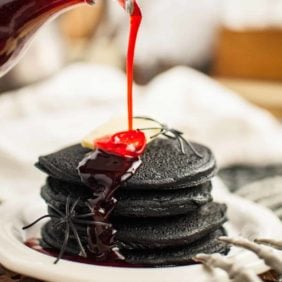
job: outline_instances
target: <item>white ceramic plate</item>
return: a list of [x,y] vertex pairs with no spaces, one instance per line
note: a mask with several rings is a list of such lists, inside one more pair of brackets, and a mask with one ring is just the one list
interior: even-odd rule
[[[129,268],[107,267],[83,264],[62,260],[56,265],[53,264],[54,258],[37,252],[25,246],[23,242],[28,238],[34,237],[38,235],[42,223],[25,232],[21,230],[23,226],[46,213],[45,203],[37,197],[33,199],[26,199],[23,197],[22,201],[8,200],[0,207],[0,263],[12,270],[18,272],[47,281],[55,281],[82,282],[86,281],[97,282],[176,282],[182,282],[195,281],[199,282],[222,281],[227,281],[226,274],[218,269],[212,273],[208,272],[200,265],[163,268]],[[255,204],[237,197],[228,193],[223,189],[220,181],[216,180],[214,184],[214,196],[216,201],[225,202],[228,206],[229,223],[226,226],[230,236],[235,236],[240,235],[248,238],[265,237],[278,238],[282,236],[282,226],[279,220],[269,211]],[[249,252],[238,248],[232,248],[229,257],[233,257],[241,263],[259,273],[266,272],[267,268],[256,256]]]

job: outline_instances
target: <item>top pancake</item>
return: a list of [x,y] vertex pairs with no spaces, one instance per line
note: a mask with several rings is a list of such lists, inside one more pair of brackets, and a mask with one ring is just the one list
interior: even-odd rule
[[[180,189],[199,185],[210,180],[215,173],[216,167],[215,159],[211,151],[206,147],[200,144],[192,143],[194,147],[202,156],[202,158],[195,155],[190,147],[186,143],[184,146],[186,154],[181,153],[179,142],[176,140],[159,138],[149,143],[144,153],[141,158],[143,163],[135,174],[121,187],[125,189],[162,189],[166,190],[171,189]],[[84,148],[78,144],[49,155],[40,157],[36,166],[49,175],[55,178],[69,182],[81,183],[77,168],[79,162],[83,159],[86,154],[92,151]]]

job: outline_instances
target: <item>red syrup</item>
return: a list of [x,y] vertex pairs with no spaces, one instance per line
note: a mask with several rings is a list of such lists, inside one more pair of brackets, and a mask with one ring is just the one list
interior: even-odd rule
[[[128,124],[128,131],[117,133],[111,136],[104,137],[98,140],[94,140],[96,150],[84,158],[80,163],[78,167],[79,174],[83,183],[90,187],[93,192],[93,198],[89,200],[90,207],[93,214],[93,221],[97,224],[88,228],[88,250],[90,253],[90,257],[94,255],[96,261],[109,261],[122,260],[123,256],[120,253],[116,243],[115,235],[116,231],[111,224],[109,219],[112,212],[116,205],[117,200],[114,198],[114,194],[123,182],[129,179],[136,171],[141,164],[140,155],[144,152],[146,144],[146,139],[144,133],[137,130],[133,130],[133,69],[136,40],[142,17],[141,10],[134,0],[134,6],[130,18],[130,29],[127,58],[127,80]],[[120,4],[125,8],[125,0],[119,0]]]
[[[110,216],[118,201],[113,197],[116,190],[120,187],[121,183],[129,179],[136,171],[141,164],[141,161],[139,157],[133,157],[118,155],[112,149],[112,143],[109,141],[109,145],[112,151],[104,151],[98,148],[92,153],[86,156],[80,163],[78,167],[79,174],[83,183],[85,183],[93,192],[93,198],[88,200],[88,204],[93,214],[93,223],[96,223],[87,228],[88,242],[88,250],[93,257],[94,254],[96,261],[105,261],[122,260],[123,258],[119,251],[115,237],[116,230],[115,230],[110,221]],[[106,148],[106,143],[103,143],[103,147]]]
[[[38,239],[31,239],[25,242],[27,246],[42,253],[53,256],[57,256],[56,262],[62,258],[78,262],[100,265],[109,266],[129,267],[130,265],[123,262],[124,258],[120,252],[115,237],[116,231],[111,223],[110,218],[112,212],[116,205],[117,201],[114,197],[116,191],[124,181],[127,181],[136,171],[142,163],[140,157],[145,148],[146,140],[144,133],[138,130],[117,133],[112,136],[99,139],[94,144],[96,148],[93,152],[87,154],[79,164],[77,169],[83,183],[85,183],[93,192],[92,197],[84,203],[90,210],[86,217],[92,217],[91,223],[86,222],[87,226],[87,247],[80,245],[84,257],[78,256],[69,256],[64,254],[66,245],[60,251],[52,249],[45,249],[40,246]],[[46,216],[43,216],[33,223],[23,228],[25,229],[30,227]],[[65,238],[69,237],[69,233],[65,233],[68,234]],[[75,225],[71,223],[74,229]]]
[[88,243],[85,251],[86,257],[79,256],[61,255],[59,250],[43,248],[38,239],[32,238],[26,241],[25,245],[39,252],[50,256],[59,257],[64,259],[82,263],[93,264],[101,266],[130,267],[142,267],[144,266],[132,265],[125,262],[123,257],[119,250],[115,237],[116,231],[110,221],[111,214],[116,205],[117,201],[113,196],[122,183],[130,178],[136,171],[142,163],[139,156],[143,153],[146,143],[146,139],[144,133],[140,131],[127,131],[118,133],[112,136],[101,138],[95,142],[96,149],[92,152],[86,155],[84,159],[80,162],[77,169],[83,183],[87,185],[92,190],[93,194],[92,198],[88,199],[86,205],[89,207],[92,218],[92,224],[87,226],[87,235]]
[[[128,131],[117,133],[111,136],[107,136],[95,141],[94,141],[96,150],[88,155],[82,160],[77,168],[82,181],[93,191],[93,197],[87,202],[88,206],[91,210],[93,221],[91,225],[87,228],[88,245],[86,250],[87,258],[76,256],[69,256],[63,255],[62,258],[74,261],[92,264],[108,266],[130,267],[131,265],[124,263],[122,254],[119,251],[115,237],[116,231],[110,221],[110,216],[118,201],[114,198],[114,194],[123,182],[129,179],[136,171],[141,164],[140,155],[144,152],[146,144],[145,136],[143,132],[136,130],[132,130],[133,126],[133,99],[132,95],[134,54],[137,35],[142,17],[140,9],[134,0],[134,6],[130,18],[130,31],[128,47],[127,64]],[[38,240],[28,240],[25,245],[42,253],[54,256],[58,256],[58,252],[40,247]],[[41,21],[36,19],[34,13],[31,13],[35,21],[31,29],[30,36],[22,38],[27,40],[37,29],[41,25]],[[3,43],[0,45],[0,65],[2,59],[2,66],[10,59],[1,51],[2,44],[5,48],[6,42],[2,40]],[[36,7],[36,3],[43,4],[45,0],[25,0]],[[54,4],[54,11],[57,12],[57,5],[68,1],[58,0],[53,0]],[[13,56],[20,48],[16,47],[9,55]],[[72,4],[84,2],[84,0],[71,0]],[[119,0],[122,6],[125,7],[125,0]],[[16,2],[20,3],[24,1],[9,0],[12,2]],[[0,44],[1,44],[1,28],[0,30]],[[18,46],[22,41],[17,41]],[[1,15],[1,4],[0,6],[0,17]],[[40,19],[40,12],[37,18]],[[62,10],[60,6],[58,10]]]
[[0,77],[2,76],[14,66],[23,52],[28,46],[33,36],[45,22],[69,8],[83,3],[94,4],[93,0],[1,0],[0,3]]
[[[79,256],[63,255],[62,259],[74,262],[82,263],[99,266],[112,267],[134,268],[145,268],[149,266],[133,264],[135,265],[133,265],[121,260],[105,261],[97,261],[97,259],[93,255],[86,258]],[[58,257],[59,252],[53,249],[43,248],[40,244],[40,243],[39,239],[33,238],[31,238],[25,242],[25,245],[30,248],[38,252],[55,258]]]
[[[133,129],[133,92],[134,64],[134,58],[136,42],[137,36],[142,19],[142,14],[140,9],[137,3],[134,0],[134,7],[132,13],[130,17],[130,30],[128,46],[127,57],[126,67],[127,77],[127,97],[128,119],[128,129],[131,130]],[[125,7],[125,0],[119,0],[120,4],[124,7]]]

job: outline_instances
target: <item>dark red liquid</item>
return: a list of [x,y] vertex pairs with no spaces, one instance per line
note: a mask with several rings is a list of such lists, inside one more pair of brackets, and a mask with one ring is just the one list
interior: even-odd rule
[[81,179],[93,192],[93,198],[89,200],[89,204],[91,211],[93,214],[93,222],[96,224],[88,227],[88,250],[93,257],[94,254],[96,261],[111,261],[122,258],[116,245],[115,234],[116,232],[110,222],[109,218],[116,205],[117,200],[114,197],[115,191],[120,187],[121,183],[125,181],[133,175],[141,163],[140,159],[137,157],[126,157],[113,154],[97,149],[94,152],[84,158],[79,164],[78,169]]
[[[88,2],[88,0],[0,0],[0,77],[6,73],[17,61],[23,51],[27,48],[28,44],[35,33],[44,23],[54,16],[68,8],[72,7],[72,6]],[[93,1],[89,0],[89,4]]]
[[[134,60],[135,48],[137,36],[142,19],[142,14],[140,9],[137,3],[134,0],[134,7],[133,12],[130,17],[130,30],[128,46],[127,57],[126,67],[127,71],[127,90],[128,124],[128,130],[132,130],[133,128],[133,88]],[[119,0],[119,1],[124,8],[125,5],[125,0]]]
[[142,19],[142,15],[140,9],[136,3],[135,1],[134,6],[134,10],[132,16],[131,14],[130,23],[131,21],[130,28],[130,32],[128,48],[127,61],[127,87],[128,95],[127,93],[128,99],[128,129],[131,130],[133,129],[133,75],[134,71],[133,67],[134,63],[134,57],[136,41],[137,35],[140,25]]
[[[133,268],[131,267],[138,268],[145,267],[147,266],[137,265],[133,265],[120,260],[118,261],[97,261],[94,256],[92,257],[85,258],[80,256],[75,256],[65,255],[64,254],[63,259],[75,262],[88,264],[100,266],[121,267],[128,267]],[[32,238],[25,242],[26,246],[30,248],[43,254],[48,255],[53,257],[57,257],[58,256],[58,252],[54,249],[50,249],[42,248],[38,239],[34,238]]]
[[[133,75],[133,68],[136,39],[142,17],[141,11],[134,0],[134,8],[130,18],[130,31],[127,60],[128,113],[128,132],[122,132],[115,135],[113,141],[111,138],[106,142],[100,142],[101,149],[97,149],[92,153],[86,156],[79,164],[78,169],[81,179],[93,192],[93,196],[87,203],[90,209],[93,220],[87,230],[88,232],[87,259],[71,257],[71,260],[92,263],[103,262],[103,265],[108,265],[108,263],[123,258],[118,249],[115,237],[115,231],[110,222],[109,218],[116,205],[116,200],[114,194],[121,184],[132,176],[141,163],[139,156],[145,149],[146,142],[144,134],[138,131],[134,132],[132,129],[133,117],[133,99],[132,95]],[[85,2],[86,0],[2,0],[2,4],[0,4],[0,75],[6,71],[14,64],[20,53],[34,34],[44,22],[54,15],[68,7]],[[49,254],[57,254],[55,252],[36,247],[30,241],[25,244],[44,253]],[[124,7],[124,0],[119,1]],[[112,149],[104,151],[104,147]],[[116,138],[122,141],[115,142]]]

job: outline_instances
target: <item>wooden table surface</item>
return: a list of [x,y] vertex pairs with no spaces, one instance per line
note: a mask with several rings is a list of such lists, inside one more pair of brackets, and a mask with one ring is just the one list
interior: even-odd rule
[[214,77],[217,81],[226,87],[234,91],[242,97],[254,104],[269,111],[270,112],[279,119],[282,120],[282,82],[256,80],[244,79],[240,79],[221,77]]
[[[43,282],[43,281],[28,277],[12,272],[0,266],[0,282]],[[271,271],[268,272],[260,276],[263,280],[265,282],[278,282],[278,276],[275,272]]]

